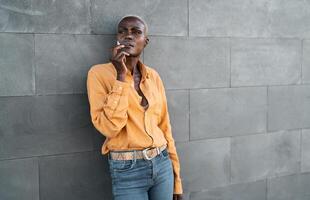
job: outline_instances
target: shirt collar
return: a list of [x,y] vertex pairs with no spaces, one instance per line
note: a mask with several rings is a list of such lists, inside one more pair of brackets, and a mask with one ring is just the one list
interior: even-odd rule
[[[147,70],[145,65],[141,62],[140,58],[137,63],[137,65],[141,73],[142,77],[141,76],[141,81],[145,81],[144,80],[149,78],[149,74],[148,70]],[[131,72],[129,69],[127,72],[127,75],[132,76],[131,73]]]

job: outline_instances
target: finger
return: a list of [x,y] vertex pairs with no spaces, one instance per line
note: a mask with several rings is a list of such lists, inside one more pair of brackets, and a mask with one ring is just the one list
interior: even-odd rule
[[120,58],[127,55],[130,55],[126,52],[123,51],[119,53],[115,56],[115,60],[120,60]]
[[127,56],[131,55],[125,51],[120,51],[119,54],[125,54]]
[[114,58],[117,62],[122,63],[124,59],[126,56],[125,54],[118,54],[117,57]]
[[122,44],[121,45],[117,45],[113,48],[117,50],[126,46]]
[[119,61],[119,62],[124,59],[124,57],[128,54],[122,53],[121,53],[116,56],[118,57],[115,57],[115,60]]
[[126,56],[124,54],[121,58],[122,64],[125,65],[126,61]]
[[120,52],[118,53],[113,57],[117,60],[119,60],[119,59],[123,54],[123,52]]
[[124,45],[119,45],[115,46],[112,50],[112,54],[115,55],[117,54],[118,50],[126,46]]

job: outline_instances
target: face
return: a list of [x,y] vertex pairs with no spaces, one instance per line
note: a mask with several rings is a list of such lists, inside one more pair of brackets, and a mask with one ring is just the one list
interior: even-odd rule
[[139,56],[148,42],[148,37],[146,36],[144,24],[138,19],[133,17],[129,17],[124,19],[119,23],[117,37],[117,40],[121,43],[119,44],[123,44],[126,46],[121,50],[125,51],[131,55],[129,56],[135,56],[133,57]]

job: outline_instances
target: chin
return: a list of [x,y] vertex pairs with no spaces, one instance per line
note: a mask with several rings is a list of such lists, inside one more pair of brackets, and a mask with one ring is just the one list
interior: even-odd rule
[[127,57],[135,57],[139,56],[139,54],[132,52],[133,53],[129,52],[127,53],[131,54]]
[[135,52],[128,50],[122,50],[124,51],[129,54],[131,55],[136,53]]

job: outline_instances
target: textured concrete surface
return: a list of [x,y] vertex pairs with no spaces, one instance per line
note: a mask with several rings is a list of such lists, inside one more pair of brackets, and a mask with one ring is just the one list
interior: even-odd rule
[[190,138],[193,139],[232,136],[243,134],[243,135],[266,131],[266,98],[267,92],[265,87],[244,87],[242,88],[205,89],[193,90],[190,93],[190,117],[191,115],[190,124]]
[[236,39],[232,41],[231,48],[231,85],[234,86],[269,85],[290,84],[301,83],[301,68],[299,67],[301,63],[300,59],[301,55],[300,41],[296,39],[292,40],[282,39]]
[[171,121],[172,131],[173,136],[176,142],[184,142],[189,141],[189,91],[187,90],[170,90],[166,92],[166,96],[168,100],[168,108],[170,120]]
[[309,37],[310,31],[310,16],[309,9],[310,5],[308,1],[270,0],[253,1],[241,0],[232,0],[228,1],[224,0],[211,1],[197,0],[189,0],[189,33],[193,36],[209,36],[242,37]]
[[0,33],[0,44],[1,48],[0,53],[0,71],[1,69],[0,78],[0,96],[13,96],[34,95],[34,84],[35,78],[34,73],[34,36],[31,34],[14,34]]
[[0,124],[1,128],[0,133],[0,159],[24,157],[64,153],[75,152],[89,150],[93,149],[92,135],[93,131],[89,116],[89,111],[87,103],[87,97],[84,95],[61,95],[59,96],[44,96],[22,97],[10,97],[0,98],[1,109],[0,110]]
[[53,35],[41,34],[35,36],[36,49],[35,53],[36,53],[36,92],[38,94],[51,94],[74,93],[86,93],[86,74],[90,66],[108,60],[110,53],[109,49],[115,44],[114,37],[110,36],[92,35]]
[[56,0],[52,1],[44,0],[45,1],[37,0],[29,0],[21,1],[15,0],[11,1],[5,0],[0,0],[0,31],[5,32],[24,32],[47,33],[90,33],[90,23],[91,17],[89,8],[90,4],[90,0]]
[[308,200],[310,197],[309,185],[310,175],[309,173],[305,173],[301,174],[297,174],[288,176],[279,177],[274,179],[268,180],[268,194],[267,199],[270,200]]
[[265,134],[258,134],[250,136],[242,136],[232,138],[231,150],[231,169],[232,177],[231,181],[234,183],[244,182],[248,182],[262,179],[266,177],[271,177],[283,175],[293,174],[298,172],[300,168],[299,158],[300,156],[300,131],[280,131],[275,133]]
[[147,21],[149,29],[149,34],[155,35],[178,36],[184,36],[188,34],[188,15],[187,0],[171,0],[167,1],[163,0],[157,0],[153,1],[147,0],[128,0],[125,2],[121,0],[106,1],[98,0],[92,0],[92,4],[91,8],[92,14],[92,21],[91,25],[93,33],[114,34],[116,30],[116,24],[121,17],[125,15],[132,14],[138,15],[142,17]]
[[301,163],[302,163],[301,170],[303,172],[310,172],[310,129],[305,129],[303,130],[302,131],[302,143],[301,150],[302,148]]
[[39,175],[38,158],[30,158],[28,159],[20,159],[14,160],[0,161],[0,199],[6,200],[7,199],[14,199],[35,200],[39,200]]
[[145,50],[144,58],[145,62],[158,71],[166,85],[166,89],[202,88],[211,87],[225,87],[229,86],[229,47],[227,39],[192,38],[174,37],[150,37],[150,45]]
[[296,129],[297,128],[310,128],[310,97],[309,99],[310,93],[310,85],[303,85],[297,86],[286,86],[270,87],[268,91],[268,130]]
[[39,160],[40,168],[40,195],[41,199],[74,199],[78,200],[87,199],[97,200],[102,199],[112,199],[111,188],[111,182],[107,160],[102,158],[98,153],[90,152],[84,152],[69,155],[51,156],[46,157]]
[[180,161],[182,166],[186,166],[188,167],[183,167],[181,175],[182,175],[184,183],[185,191],[194,191],[201,190],[205,188],[220,186],[229,184],[230,178],[230,171],[229,167],[230,159],[230,138],[219,138],[221,139],[206,140],[192,141],[184,143],[178,143],[177,147],[180,157]]
[[191,193],[190,198],[192,200],[246,200],[260,200],[265,199],[266,193],[266,180],[259,180],[259,181],[247,183],[237,184],[232,184],[227,186],[214,188],[197,192],[195,192]]
[[302,69],[302,73],[303,71],[302,76],[303,74],[302,79],[304,83],[310,83],[310,55],[309,57],[310,53],[310,40],[303,40],[303,52]]
[[141,15],[149,25],[150,41],[141,58],[148,65],[158,71],[165,85],[172,128],[180,160],[185,200],[309,200],[310,164],[310,7],[309,1],[271,0],[250,1],[246,0],[130,0],[126,1],[88,0],[0,0],[0,200],[52,200],[95,199],[112,200],[111,181],[106,158],[100,154],[102,144],[106,138],[91,125],[86,89],[86,77],[88,69],[95,64],[109,62],[110,49],[115,43],[116,22],[125,14]]

